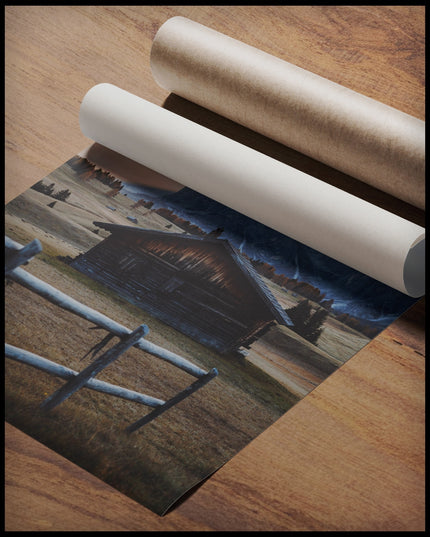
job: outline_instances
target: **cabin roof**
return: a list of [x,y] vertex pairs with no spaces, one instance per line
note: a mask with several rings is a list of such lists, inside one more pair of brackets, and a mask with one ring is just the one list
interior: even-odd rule
[[226,239],[220,239],[210,235],[194,235],[183,233],[168,232],[137,227],[95,221],[95,225],[112,233],[127,232],[162,238],[176,238],[182,241],[192,241],[206,243],[214,243],[218,245],[222,245],[235,263],[243,273],[247,280],[272,313],[275,319],[278,323],[290,326],[293,324],[290,318],[281,306],[261,277],[253,267],[250,261],[239,253]]

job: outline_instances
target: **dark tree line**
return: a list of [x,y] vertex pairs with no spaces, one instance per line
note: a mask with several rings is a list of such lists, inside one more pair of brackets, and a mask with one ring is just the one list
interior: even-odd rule
[[55,184],[56,183],[52,183],[48,185],[44,185],[43,180],[41,180],[31,187],[33,189],[43,194],[51,197],[57,200],[62,201],[66,201],[71,194],[71,191],[68,189],[64,189],[54,194]]

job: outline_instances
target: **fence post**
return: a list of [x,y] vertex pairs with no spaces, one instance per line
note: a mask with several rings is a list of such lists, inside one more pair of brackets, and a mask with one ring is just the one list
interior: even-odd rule
[[[112,333],[120,337],[131,332],[128,329],[105,315],[83,304],[29,273],[18,267],[8,273],[8,278],[20,284],[60,307],[83,318]],[[164,360],[198,378],[205,375],[207,372],[184,358],[147,340],[143,339],[135,345],[140,349]]]
[[[5,356],[19,363],[22,363],[63,379],[68,380],[79,373],[67,367],[20,348],[18,348],[6,343],[5,346]],[[93,390],[110,395],[151,407],[156,407],[165,403],[165,401],[157,398],[96,379],[89,379],[84,387]]]
[[39,240],[35,239],[20,249],[11,249],[11,243],[7,239],[9,238],[5,237],[5,245],[6,249],[5,256],[5,274],[6,274],[17,267],[27,262],[34,257],[34,256],[42,251],[42,246]]
[[[148,326],[142,325],[132,332],[128,329],[104,315],[90,308],[23,270],[18,266],[28,261],[43,249],[38,238],[24,247],[5,236],[6,259],[5,270],[7,277],[17,282],[64,309],[78,315],[111,333],[91,351],[101,351],[102,344],[115,335],[120,337],[120,342],[101,355],[80,373],[23,350],[6,344],[6,356],[10,357],[69,380],[41,403],[41,408],[47,411],[51,410],[71,396],[76,391],[85,386],[100,391],[152,406],[154,410],[128,427],[127,432],[135,431],[196,391],[218,375],[217,368],[207,372],[180,356],[143,339],[149,332]],[[100,381],[92,378],[116,359],[132,345],[170,363],[196,377],[196,381],[167,401],[151,397]]]
[[133,432],[145,425],[163,413],[167,410],[193,393],[205,385],[211,380],[218,375],[217,369],[213,368],[204,376],[196,380],[189,386],[168,400],[162,405],[159,406],[149,413],[127,427],[126,430],[129,433]]
[[146,335],[149,331],[146,325],[142,325],[129,334],[122,337],[120,341],[110,349],[104,353],[77,375],[68,381],[54,393],[42,402],[41,408],[48,411],[51,410],[64,401],[76,391],[85,385],[87,381],[95,376],[108,365],[118,358],[121,354],[134,345],[140,339]]

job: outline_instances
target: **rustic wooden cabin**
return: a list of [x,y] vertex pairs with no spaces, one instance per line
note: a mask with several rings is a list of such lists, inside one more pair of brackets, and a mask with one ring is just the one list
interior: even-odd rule
[[93,222],[99,227],[108,231],[112,234],[85,253],[76,257],[70,265],[116,291],[120,295],[166,323],[196,340],[223,353],[231,352],[246,347],[267,331],[275,322],[286,325],[293,324],[290,319],[247,259],[231,246],[228,241],[209,235],[205,236],[173,233],[107,223]]

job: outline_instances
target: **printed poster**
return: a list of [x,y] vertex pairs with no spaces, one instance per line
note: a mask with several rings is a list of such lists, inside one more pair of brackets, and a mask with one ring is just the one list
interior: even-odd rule
[[[348,360],[416,301],[204,196],[96,144],[70,160],[5,206],[6,258],[5,299],[5,411],[6,421],[162,516],[183,494],[213,473]],[[36,253],[20,262],[18,251],[32,243]]]

